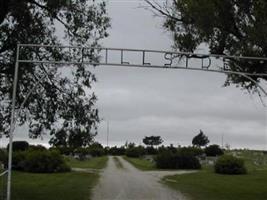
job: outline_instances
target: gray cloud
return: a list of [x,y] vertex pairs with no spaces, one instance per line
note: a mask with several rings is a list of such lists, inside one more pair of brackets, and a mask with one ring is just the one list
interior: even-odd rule
[[[191,144],[192,137],[202,129],[208,136],[212,143],[221,144],[222,135],[224,135],[224,142],[229,144],[233,147],[267,149],[267,118],[266,113],[267,109],[263,107],[257,96],[250,96],[246,92],[234,87],[222,88],[226,75],[212,73],[162,69],[148,69],[99,66],[91,70],[97,75],[98,81],[93,87],[98,97],[97,107],[99,108],[101,117],[105,119],[99,125],[99,133],[96,139],[106,145],[106,120],[110,122],[110,145],[119,145],[129,141],[140,143],[145,135],[161,135],[166,143],[186,145]],[[108,11],[112,19],[112,28],[110,32],[110,37],[103,41],[103,46],[110,47],[167,50],[171,50],[172,41],[170,35],[161,28],[162,18],[154,18],[151,12],[138,7],[141,1],[117,1],[113,0],[108,2]],[[15,139],[25,139],[27,135],[27,129],[25,125],[16,131]],[[43,140],[30,140],[31,143],[40,143],[47,144],[49,137],[44,135]],[[136,54],[124,58],[132,62],[140,58]],[[160,58],[152,55],[149,60],[160,64]],[[203,52],[207,51],[207,47],[203,46],[198,51]],[[112,55],[112,59],[116,59],[116,55]],[[2,140],[2,146],[7,140]]]
[[[157,69],[133,69],[122,67],[99,67],[94,70],[99,80],[95,87],[99,100],[97,104],[103,117],[110,122],[110,144],[123,144],[126,140],[140,143],[144,135],[161,135],[167,144],[190,144],[193,136],[201,129],[208,135],[212,143],[221,143],[221,138],[223,133],[226,142],[235,147],[266,148],[266,110],[256,96],[249,96],[246,92],[234,87],[222,88],[226,76],[221,74],[177,70]],[[109,12],[113,20],[111,34],[109,38],[104,41],[104,46],[145,49],[170,50],[172,42],[170,35],[161,29],[162,19],[153,17],[151,13],[143,9],[137,9],[139,3],[135,1],[130,3],[122,1],[115,3],[111,1],[109,5]],[[102,121],[97,139],[105,143],[106,139],[106,122]],[[159,63],[161,59],[152,55],[151,61]],[[199,51],[207,51],[204,45]],[[136,60],[137,58],[126,58]]]

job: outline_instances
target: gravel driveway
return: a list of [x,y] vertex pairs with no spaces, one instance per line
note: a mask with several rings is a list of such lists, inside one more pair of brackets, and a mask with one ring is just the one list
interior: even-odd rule
[[94,188],[92,198],[94,200],[183,200],[186,198],[184,196],[176,191],[172,190],[159,182],[160,178],[167,175],[171,175],[181,173],[188,173],[188,171],[152,171],[146,172],[138,170],[122,158],[120,156],[119,159],[123,166],[123,168],[117,168],[113,158],[109,157],[107,166],[100,175],[101,175],[98,185]]

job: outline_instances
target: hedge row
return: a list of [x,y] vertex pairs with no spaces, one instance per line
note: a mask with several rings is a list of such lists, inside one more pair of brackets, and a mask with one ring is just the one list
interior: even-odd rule
[[42,173],[46,173],[63,172],[70,171],[70,167],[67,165],[62,156],[59,152],[55,151],[43,150],[27,150],[29,151],[24,151],[14,152],[13,157],[12,168],[16,170],[27,171],[25,172]]
[[166,152],[168,151],[161,153],[160,154],[156,156],[155,160],[157,168],[164,169],[200,169],[201,167],[201,166],[198,160],[195,156],[177,153]]

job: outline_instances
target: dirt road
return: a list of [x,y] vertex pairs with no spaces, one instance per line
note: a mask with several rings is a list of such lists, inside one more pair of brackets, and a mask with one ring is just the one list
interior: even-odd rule
[[[149,172],[144,172],[137,169],[127,162],[123,158],[119,157],[119,160],[123,166],[123,168],[117,166],[114,161],[113,157],[109,157],[108,164],[106,168],[101,174],[100,180],[98,184],[93,191],[92,199],[95,200],[184,200],[185,198],[182,194],[170,189],[163,184],[159,183],[160,178],[166,175],[177,174],[178,172],[171,171],[171,172],[160,171],[160,172],[153,171]],[[185,172],[180,170],[180,173],[187,173]]]

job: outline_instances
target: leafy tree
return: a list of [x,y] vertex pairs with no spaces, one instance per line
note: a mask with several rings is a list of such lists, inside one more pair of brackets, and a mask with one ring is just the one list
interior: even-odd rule
[[124,145],[127,145],[124,147],[129,148],[134,148],[136,146],[134,142],[129,142],[128,144],[128,142]]
[[104,148],[102,144],[97,142],[92,142],[94,143],[90,144],[90,148],[96,148],[103,149]]
[[218,146],[220,145],[213,144],[215,145],[211,145],[205,148],[205,152],[207,156],[219,156],[224,154],[223,150]]
[[200,133],[193,138],[192,143],[194,146],[199,146],[197,147],[206,146],[209,142],[209,141],[208,137],[204,134],[202,130],[200,130]]
[[162,138],[159,136],[147,136],[143,139],[143,143],[146,145],[148,145],[152,147],[155,145],[157,146],[158,145],[162,144],[163,142]]
[[49,142],[52,146],[59,147],[69,147],[74,150],[78,148],[89,146],[92,142],[95,135],[89,132],[91,131],[87,130],[83,130],[79,128],[74,128],[72,129],[61,129],[57,131],[52,131],[52,134],[51,132],[52,137]]
[[[108,36],[107,31],[110,25],[104,2],[89,0],[22,0],[18,1],[0,0],[0,133],[7,135],[10,128],[11,102],[14,68],[15,63],[16,45],[19,43],[54,45],[59,45],[66,44],[78,46],[95,47],[99,47],[99,40]],[[51,65],[27,63],[20,63],[16,108],[20,107],[30,89],[37,85],[37,87],[32,93],[29,98],[21,109],[22,111],[17,118],[20,125],[29,122],[29,133],[32,138],[40,137],[43,133],[62,128],[72,130],[77,128],[81,128],[94,134],[97,132],[97,125],[99,121],[98,111],[94,106],[97,97],[90,90],[92,83],[96,81],[95,77],[86,66],[82,65],[76,66],[72,66],[68,70]],[[21,48],[20,54],[22,59],[35,59],[64,60],[62,61],[73,60],[80,61],[80,52],[69,49],[47,48],[38,49],[36,48]],[[91,51],[86,54],[85,59],[97,61],[99,54],[95,51]]]
[[50,139],[49,144],[55,147],[67,147],[68,145],[68,135],[66,131],[67,130],[61,129],[59,130],[55,130],[51,131],[52,138]]
[[[267,57],[267,16],[266,12],[267,8],[267,1],[263,0],[250,0],[246,1],[238,0],[203,0],[199,1],[193,0],[177,0],[167,1],[161,4],[151,0],[145,0],[151,7],[153,11],[165,18],[164,28],[173,33],[174,48],[181,51],[186,51],[193,52],[198,48],[200,44],[204,44],[208,46],[210,53],[227,55],[244,56]],[[233,58],[228,60],[229,68],[233,71],[238,71],[254,73],[267,73],[267,62],[258,60],[242,60]],[[225,85],[235,84],[253,92],[258,91],[254,82],[244,77],[237,75],[229,74],[226,80]],[[251,76],[250,78],[258,82],[261,80],[267,80],[267,76]]]

